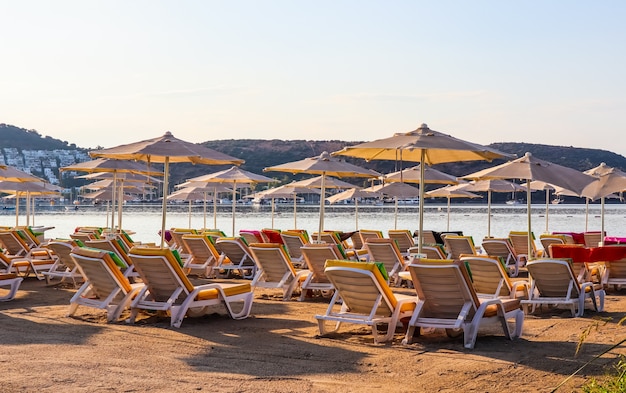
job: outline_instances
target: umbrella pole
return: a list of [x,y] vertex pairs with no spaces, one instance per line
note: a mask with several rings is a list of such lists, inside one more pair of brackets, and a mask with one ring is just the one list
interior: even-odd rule
[[20,193],[18,192],[16,192],[16,199],[15,197],[16,203],[16,207],[15,212],[16,210],[15,225],[16,227],[19,226],[19,202],[20,204],[19,197]]
[[355,198],[355,229],[357,232],[359,228],[358,219],[358,198]]
[[491,238],[491,232],[490,234],[491,227],[490,223],[491,219],[491,190],[488,190],[488,226],[487,237]]
[[192,221],[191,223],[192,217],[192,200],[189,200],[188,213],[188,228],[192,229]]
[[321,237],[324,225],[324,221],[325,199],[325,172],[323,172],[321,176],[321,183],[320,206],[320,215],[319,222],[318,235],[317,242],[321,244]]
[[217,220],[216,216],[217,212],[217,186],[214,187],[213,202],[213,224],[214,222],[213,228],[216,229],[217,229]]
[[293,195],[294,199],[294,229],[297,229],[297,203],[296,194]]
[[395,210],[394,219],[394,229],[397,229],[398,210],[398,196],[394,197],[395,203],[395,207],[394,212]]
[[[526,262],[530,260],[531,256],[532,246],[532,239],[531,232],[532,234],[531,213],[531,187],[529,186],[527,188],[527,214],[528,236],[528,254]],[[527,179],[527,184],[530,185],[531,179]]]
[[549,233],[549,216],[550,190],[548,189],[546,189],[546,211],[545,218],[546,216],[545,225],[545,233]]
[[420,167],[420,175],[419,198],[419,226],[418,249],[418,254],[422,254],[423,236],[423,221],[424,205],[423,207],[424,199],[424,187],[423,187],[425,179],[425,170],[424,166],[425,160],[425,150],[421,148]]
[[235,223],[236,203],[236,180],[233,184],[232,203],[232,237],[236,236],[235,233]]
[[30,211],[31,207],[30,202],[30,191],[26,191],[26,226],[29,226],[30,224]]
[[168,186],[169,178],[169,156],[166,156],[164,162],[164,169],[163,192],[162,212],[161,233],[161,248],[164,248],[165,242],[165,232],[166,222],[167,202]]
[[106,226],[108,229],[109,225],[109,211],[110,201],[107,200],[106,207]]
[[120,183],[120,187],[118,193],[118,225],[120,233],[121,233],[123,227],[122,224],[122,211],[124,194],[123,189],[123,180],[121,180]]
[[206,231],[207,228],[206,223],[206,216],[207,212],[206,205],[207,193],[205,190],[204,194],[203,207],[203,227]]
[[585,231],[588,231],[588,227],[589,211],[589,198],[585,198],[586,200],[586,207],[585,224]]
[[115,170],[113,173],[113,182],[112,191],[111,202],[112,206],[111,215],[111,232],[115,232],[115,224],[114,224],[116,200],[117,176],[117,172]]
[[604,245],[605,227],[605,219],[604,221],[605,213],[605,199],[603,196],[601,199],[601,239],[598,245],[600,247]]
[[272,197],[271,200],[271,228],[274,229],[274,220],[275,202],[275,198]]
[[450,203],[451,199],[449,196],[447,199],[447,231],[450,231]]

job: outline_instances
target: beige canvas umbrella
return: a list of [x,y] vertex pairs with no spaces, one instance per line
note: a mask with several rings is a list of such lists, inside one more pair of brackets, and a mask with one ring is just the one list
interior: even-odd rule
[[[384,175],[383,178],[385,183],[398,182],[420,184],[421,180],[421,165],[408,168]],[[425,165],[424,170],[424,180],[426,184],[458,184],[459,180],[454,176],[448,174]]]
[[31,181],[26,182],[12,181],[0,181],[0,192],[4,192],[10,194],[14,194],[16,199],[16,226],[19,226],[19,201],[21,196],[24,195],[26,199],[26,226],[31,225],[30,217],[33,216],[33,222],[34,220],[34,208],[31,204],[31,196],[40,195],[60,195],[62,188],[40,180],[39,182]]
[[[174,186],[177,188],[187,188],[191,187],[212,189],[211,190],[213,209],[213,229],[217,229],[217,205],[218,197],[219,193],[226,193],[231,194],[233,190],[231,188],[223,186],[218,183],[209,184],[204,182],[192,182],[188,181]],[[206,229],[206,201],[205,199],[204,207],[205,213],[204,226]],[[236,187],[241,188],[248,187],[248,184],[241,184]]]
[[[79,163],[60,168],[60,171],[67,171],[94,173],[108,173],[112,174],[112,180],[113,184],[111,202],[111,231],[115,229],[115,217],[117,198],[115,198],[117,191],[117,181],[121,174],[133,174],[151,176],[163,176],[162,172],[148,165],[135,162],[115,159],[101,158]],[[119,209],[118,218],[121,218],[121,210],[122,202],[118,203]],[[122,229],[120,221],[118,221],[121,230]]]
[[[452,162],[482,160],[490,161],[500,158],[511,157],[507,154],[484,146],[461,140],[440,132],[429,129],[426,124],[422,124],[418,129],[404,133],[398,133],[390,137],[348,147],[332,154],[362,158],[366,160],[394,160],[420,162],[420,184],[425,184],[425,165],[431,165]],[[424,208],[423,203],[424,187],[420,187],[419,219],[419,233],[423,233],[423,216]],[[418,253],[421,253],[422,242],[421,239],[418,243]]]
[[212,195],[214,204],[214,229],[216,226],[216,206],[217,194],[226,192],[230,193],[232,189],[216,184],[207,188],[207,183],[201,183],[203,186],[195,186],[193,185],[181,188],[169,195],[167,200],[184,200],[189,201],[189,228],[191,228],[192,202],[195,200],[203,200],[203,228],[207,228],[206,224],[207,212],[206,204],[208,195]]
[[418,198],[420,195],[420,189],[406,183],[397,182],[393,183],[384,183],[366,188],[363,190],[382,193],[383,195],[391,197],[394,199],[394,229],[397,229],[398,213],[398,203],[399,199],[414,198]]
[[447,198],[447,230],[450,231],[450,206],[451,198],[481,198],[481,196],[467,191],[455,189],[451,186],[445,186],[440,188],[429,191],[425,193],[425,197],[440,198]]
[[322,180],[324,181],[324,188],[327,189],[332,188],[347,189],[356,187],[355,185],[341,180],[331,176],[326,176],[322,179],[322,176],[318,176],[309,178],[289,183],[293,186],[298,187],[303,187],[311,189],[315,188],[320,190],[322,187]]
[[[494,167],[485,169],[463,177],[464,178],[477,180],[494,179],[521,179],[529,182],[537,180],[565,188],[579,195],[581,194],[585,186],[592,182],[594,178],[576,170],[536,158],[527,152],[523,157],[516,159]],[[528,232],[532,233],[531,216],[531,188],[527,187],[527,218]],[[528,235],[528,250],[532,249],[531,239]]]
[[20,170],[11,166],[4,165],[0,165],[0,181],[19,182],[45,182],[45,180],[41,178],[32,175],[26,172]]
[[324,208],[325,204],[324,200],[326,185],[326,176],[345,177],[379,177],[380,173],[351,164],[343,160],[332,157],[328,152],[324,152],[316,157],[307,158],[302,160],[265,168],[263,172],[273,171],[294,173],[292,174],[303,173],[321,175],[321,184],[320,213],[318,235],[318,241],[320,241],[324,226]]
[[252,198],[267,199],[271,199],[271,227],[274,228],[275,198],[280,198],[293,199],[294,229],[297,229],[297,194],[319,194],[321,193],[312,187],[299,187],[293,182],[288,184],[258,192],[250,196]]
[[376,192],[369,191],[357,188],[351,188],[351,189],[335,194],[325,199],[331,204],[336,203],[341,201],[350,200],[354,199],[355,207],[355,230],[359,230],[358,217],[358,203],[359,199],[374,198],[381,198],[384,194]]
[[189,179],[189,182],[196,183],[220,183],[223,185],[227,185],[232,188],[232,235],[236,236],[235,227],[236,205],[236,192],[238,184],[246,184],[267,183],[276,182],[276,180],[268,177],[250,172],[234,166],[226,170]]
[[[600,165],[584,172],[584,173],[595,177],[596,179],[584,188],[581,195],[591,200],[595,200],[599,198],[601,201],[601,233],[605,234],[605,198],[610,195],[616,192],[620,192],[626,189],[626,173],[616,168],[608,166],[604,163],[601,163]],[[601,245],[603,245],[603,239]]]
[[161,248],[165,245],[165,235],[168,185],[169,179],[169,164],[188,162],[196,164],[215,165],[243,164],[243,160],[227,155],[205,147],[176,138],[168,131],[161,137],[151,139],[107,149],[99,150],[90,152],[90,156],[126,160],[137,160],[152,163],[164,163],[164,169],[162,217],[161,234]]
[[488,209],[487,212],[488,220],[487,237],[491,237],[490,228],[491,230],[491,210],[492,194],[493,192],[500,193],[507,193],[526,190],[525,188],[516,183],[500,179],[489,179],[485,180],[474,181],[467,183],[463,183],[452,187],[452,190],[461,190],[471,192],[487,192]]

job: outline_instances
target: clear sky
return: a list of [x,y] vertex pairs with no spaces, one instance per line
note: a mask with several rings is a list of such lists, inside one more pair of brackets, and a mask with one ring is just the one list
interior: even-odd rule
[[626,155],[626,59],[626,2],[620,0],[590,1],[563,0],[483,1],[252,0],[248,1],[68,0],[0,0],[0,122],[22,127],[84,147],[108,147],[159,136],[169,130],[182,139],[195,142],[217,139],[259,138],[368,141],[415,129],[423,122],[430,127],[476,143],[521,142],[599,148]]

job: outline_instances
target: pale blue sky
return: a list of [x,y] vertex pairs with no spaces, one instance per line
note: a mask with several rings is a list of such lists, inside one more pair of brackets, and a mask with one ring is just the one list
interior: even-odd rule
[[85,147],[113,146],[158,136],[170,129],[179,138],[195,142],[217,139],[261,138],[368,141],[417,128],[423,122],[430,127],[476,143],[523,142],[599,148],[626,155],[625,76],[626,2],[620,1],[340,1],[209,1],[170,1],[0,0],[1,69],[0,76],[0,122],[29,129]]

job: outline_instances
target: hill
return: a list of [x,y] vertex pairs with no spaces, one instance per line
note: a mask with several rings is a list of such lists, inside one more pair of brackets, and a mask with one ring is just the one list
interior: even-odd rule
[[70,143],[53,138],[49,136],[42,137],[37,130],[29,130],[6,124],[0,122],[0,147],[5,148],[13,148],[33,150],[68,150],[79,149],[74,143]]

